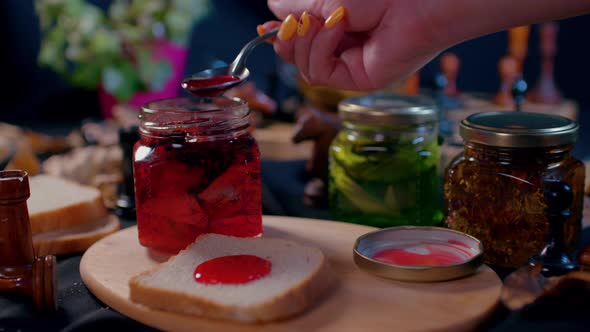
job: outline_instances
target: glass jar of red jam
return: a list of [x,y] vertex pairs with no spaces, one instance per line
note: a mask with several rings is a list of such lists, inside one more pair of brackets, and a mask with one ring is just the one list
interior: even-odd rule
[[545,185],[550,181],[563,181],[570,185],[574,194],[574,200],[570,207],[571,215],[565,222],[564,231],[565,240],[569,249],[573,250],[580,233],[583,204],[584,164],[570,155],[577,138],[578,124],[567,118],[549,114],[516,112],[489,112],[472,115],[460,123],[460,133],[464,141],[464,153],[453,160],[446,170],[444,190],[445,222],[448,227],[471,235],[482,241],[486,263],[500,267],[518,267],[526,263],[529,258],[539,252],[547,242],[549,233],[549,223],[543,212],[546,207],[543,193]]
[[260,153],[256,142],[249,132],[249,110],[246,102],[223,97],[190,99],[186,98],[170,99],[152,102],[143,107],[140,116],[140,139],[134,147],[134,172],[139,240],[143,246],[167,252],[177,252],[195,240],[198,235],[205,233],[216,233],[241,237],[252,237],[262,234],[261,207]]

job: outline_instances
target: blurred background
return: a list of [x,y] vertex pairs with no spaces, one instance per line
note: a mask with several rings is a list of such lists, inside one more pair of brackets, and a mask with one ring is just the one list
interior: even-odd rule
[[[82,120],[87,117],[101,115],[98,91],[106,88],[110,94],[123,101],[130,101],[133,94],[139,91],[162,89],[168,79],[176,78],[176,70],[181,70],[181,76],[197,71],[219,60],[231,60],[241,45],[255,35],[257,24],[273,18],[264,0],[237,1],[225,0],[207,1],[153,0],[131,1],[77,1],[55,0],[38,1],[4,0],[0,5],[2,39],[5,45],[1,63],[6,84],[2,92],[3,107],[0,111],[0,120],[18,122],[37,121],[45,123]],[[565,97],[579,102],[580,121],[584,126],[584,137],[588,139],[588,110],[590,103],[587,80],[590,76],[590,48],[582,33],[590,29],[590,17],[579,17],[559,22],[558,47],[555,62],[555,79],[558,87]],[[456,83],[461,91],[495,92],[500,84],[497,67],[498,60],[507,52],[507,33],[501,32],[466,42],[451,49],[462,61]],[[257,87],[278,99],[284,98],[287,92],[281,91],[277,76],[279,65],[270,47],[260,47],[248,62]],[[524,76],[531,86],[538,77],[540,67],[537,28],[532,26],[528,43],[528,53],[524,63]],[[426,86],[439,69],[436,59],[420,72],[422,85]],[[151,52],[164,53],[164,60],[150,61]],[[165,41],[159,45],[149,45],[153,39]],[[178,83],[174,82],[175,93],[181,93]]]
[[[31,175],[42,173],[65,178],[100,189],[106,207],[121,216],[127,227],[135,223],[134,186],[132,168],[132,145],[138,140],[137,115],[141,105],[152,100],[186,95],[179,85],[182,79],[198,71],[232,61],[242,46],[256,35],[257,25],[275,18],[263,0],[0,0],[0,38],[4,46],[0,55],[1,83],[0,132],[0,169],[24,169]],[[590,30],[590,15],[560,21],[553,25],[536,25],[496,33],[462,43],[446,51],[413,76],[386,89],[396,93],[432,95],[445,110],[448,119],[442,142],[449,143],[442,150],[443,166],[462,149],[456,130],[458,121],[472,113],[490,110],[512,111],[515,107],[511,95],[512,83],[521,75],[528,84],[528,92],[538,91],[539,83],[544,87],[543,98],[536,100],[528,93],[522,109],[568,116],[581,124],[580,137],[574,151],[575,157],[586,161],[588,175],[590,168],[590,47],[587,34]],[[250,82],[230,91],[232,95],[247,99],[252,110],[252,132],[261,149],[262,209],[263,215],[282,215],[332,220],[327,204],[328,147],[339,128],[336,112],[338,102],[354,92],[307,86],[297,79],[296,69],[280,61],[270,45],[261,45],[249,58]],[[22,309],[4,311],[25,317],[14,321],[15,326],[43,324],[49,330],[75,319],[93,327],[105,325],[95,321],[114,313],[89,295],[78,275],[79,256],[61,264],[62,294],[65,315],[50,316],[48,325],[34,313],[17,313]],[[590,196],[590,176],[586,177],[586,193]],[[590,215],[590,200],[587,196],[585,216]],[[586,230],[582,244],[590,241]]]
[[[231,60],[243,43],[256,35],[256,25],[272,18],[264,1],[249,1],[243,4],[233,1],[179,0],[101,1],[70,0],[29,1],[7,0],[0,4],[2,19],[2,38],[6,46],[2,56],[3,69],[10,84],[3,90],[4,104],[0,116],[1,120],[56,122],[80,120],[90,116],[101,116],[100,104],[105,94],[112,96],[119,102],[140,103],[144,101],[134,99],[136,93],[166,89],[168,81],[174,81],[163,95],[180,94],[179,79],[186,74],[209,66],[219,59]],[[274,57],[270,47],[263,47],[248,61],[254,72],[254,79],[262,89],[267,89],[266,77],[274,71]]]
[[[159,89],[180,69],[183,76],[212,64],[216,60],[230,61],[242,44],[256,35],[256,25],[273,18],[264,0],[237,1],[225,0],[206,1],[156,0],[127,1],[107,0],[84,1],[48,0],[44,1],[22,0],[3,0],[0,5],[1,25],[0,33],[5,46],[1,56],[3,75],[6,84],[2,91],[3,106],[0,111],[0,120],[18,122],[37,121],[45,123],[70,121],[75,122],[90,116],[101,116],[98,87],[106,88],[120,100],[131,101],[130,96],[139,91]],[[565,97],[579,102],[580,120],[584,127],[582,143],[589,140],[588,131],[590,100],[587,81],[590,76],[590,48],[583,34],[590,29],[590,17],[585,16],[559,22],[558,46],[555,61],[555,82]],[[507,52],[507,33],[501,32],[466,42],[451,49],[462,61],[456,83],[461,91],[497,92],[500,82],[497,67],[498,60]],[[277,78],[278,64],[271,47],[259,47],[248,63],[258,88],[279,99],[283,98],[290,92],[283,92]],[[532,26],[528,43],[528,53],[524,63],[524,76],[531,86],[538,78],[540,66],[537,27]],[[436,59],[420,72],[422,86],[426,86],[439,69]],[[150,52],[165,53],[163,61],[150,61]],[[150,45],[150,39],[164,40],[163,45]],[[174,82],[175,93],[181,93],[178,83]]]
[[[133,115],[142,104],[150,100],[183,95],[179,83],[183,77],[208,67],[231,61],[244,43],[256,36],[256,25],[274,18],[264,0],[235,1],[231,0],[3,0],[0,4],[0,33],[5,46],[1,54],[3,75],[2,102],[0,121],[50,134],[66,135],[89,121],[104,128],[103,119],[112,117],[118,106]],[[248,61],[252,84],[236,94],[249,100],[257,115],[258,139],[262,146],[263,158],[281,160],[326,159],[325,155],[314,156],[319,144],[317,135],[296,131],[294,124],[298,119],[300,110],[310,104],[323,113],[334,113],[336,102],[352,92],[313,89],[298,82],[295,69],[281,62],[268,44],[256,49]],[[514,52],[515,38],[522,55],[522,73],[531,91],[538,83],[545,52],[541,46],[540,26],[533,25],[511,37],[511,33],[504,31],[465,42],[452,48],[454,68],[442,71],[457,88],[450,98],[480,98],[482,102],[468,112],[482,111],[496,107],[493,100],[503,83],[498,66],[503,57]],[[590,159],[590,94],[587,82],[590,78],[590,47],[583,32],[590,31],[590,15],[559,21],[555,37],[549,37],[549,48],[555,47],[555,57],[550,59],[554,68],[550,78],[563,98],[555,102],[524,105],[525,110],[539,106],[544,111],[570,116],[581,123],[581,136],[574,153],[579,159]],[[436,58],[410,80],[391,87],[397,92],[414,93],[433,90],[441,76],[441,58]],[[318,164],[307,162],[306,170],[314,177],[324,177],[326,165],[324,160]],[[285,149],[265,145],[265,141],[288,144],[293,149],[291,155],[284,156]],[[262,129],[270,123],[290,124],[270,133]],[[82,143],[66,143],[75,146],[93,141],[83,130]],[[107,145],[116,141],[111,130]],[[295,146],[292,141],[308,141]],[[503,107],[513,109],[513,104]]]

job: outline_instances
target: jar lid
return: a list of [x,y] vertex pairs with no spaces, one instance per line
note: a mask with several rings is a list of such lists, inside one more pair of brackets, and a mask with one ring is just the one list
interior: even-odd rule
[[556,146],[575,143],[577,139],[579,126],[576,122],[562,116],[540,113],[518,112],[485,112],[471,115],[460,123],[460,134],[464,141],[499,147],[524,148]]
[[474,273],[483,263],[483,246],[479,240],[464,233],[440,227],[410,226],[398,226],[374,231],[363,235],[358,238],[353,249],[353,259],[360,268],[378,276],[402,281],[425,282],[444,281],[464,277]]
[[437,116],[435,104],[431,99],[423,96],[406,96],[380,93],[365,96],[348,98],[339,103],[339,117],[344,121],[348,121],[360,124],[373,125],[415,125],[438,120]]

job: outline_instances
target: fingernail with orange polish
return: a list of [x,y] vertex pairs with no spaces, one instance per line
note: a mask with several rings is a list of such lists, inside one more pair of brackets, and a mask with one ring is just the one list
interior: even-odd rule
[[309,14],[305,11],[304,11],[301,16],[297,27],[297,32],[298,36],[302,37],[306,35],[309,30],[310,26],[310,21]]
[[[265,25],[258,25],[257,28],[257,32],[259,36],[261,36],[269,31],[263,26]],[[276,39],[276,37],[271,37],[266,39],[265,38],[265,42],[273,44]]]
[[345,17],[346,13],[346,9],[342,6],[340,6],[327,18],[324,24],[324,27],[329,28],[330,28],[334,26],[340,22]]
[[286,41],[291,39],[295,33],[297,29],[297,21],[294,16],[291,14],[287,16],[287,17],[282,23],[278,32],[278,38],[283,41]]
[[257,30],[258,35],[260,36],[264,34],[265,32],[266,34],[266,30],[263,25],[258,25],[256,30]]

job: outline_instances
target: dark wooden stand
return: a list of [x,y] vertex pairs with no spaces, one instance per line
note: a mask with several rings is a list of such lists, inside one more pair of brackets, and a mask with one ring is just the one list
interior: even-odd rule
[[56,261],[55,256],[36,257],[34,252],[28,213],[26,202],[30,195],[28,177],[27,172],[15,170],[0,171],[0,292],[19,294],[31,298],[38,309],[43,310],[55,310],[57,306],[56,291]]

